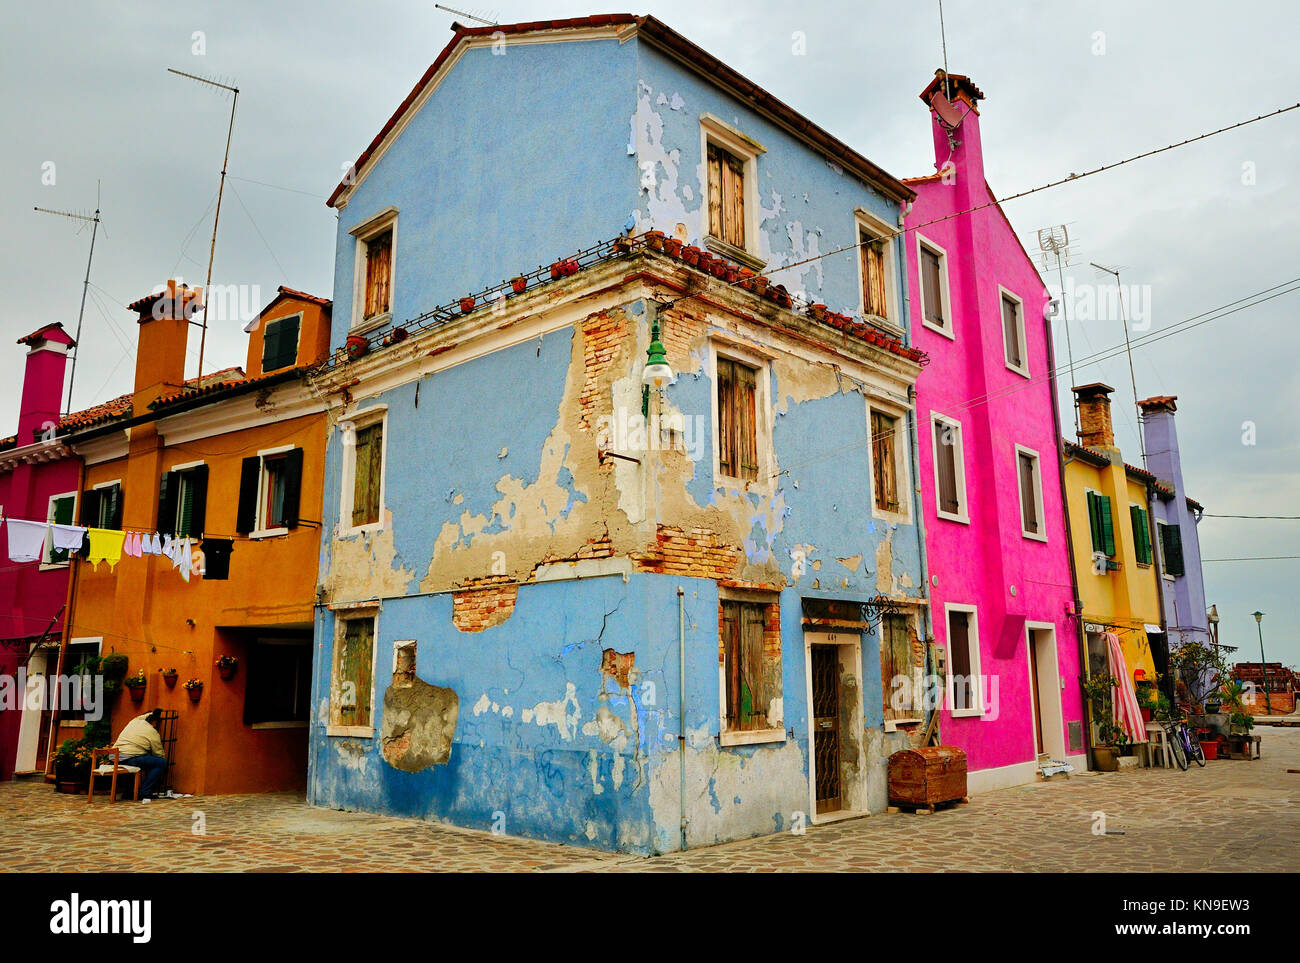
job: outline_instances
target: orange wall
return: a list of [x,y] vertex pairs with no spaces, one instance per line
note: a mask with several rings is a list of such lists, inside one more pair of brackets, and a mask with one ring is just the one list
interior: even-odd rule
[[315,363],[328,355],[330,330],[330,308],[301,299],[286,296],[275,300],[263,311],[249,336],[248,353],[244,369],[249,377],[258,377],[262,375],[263,338],[265,325],[269,322],[301,313],[297,354],[295,364],[301,366]]

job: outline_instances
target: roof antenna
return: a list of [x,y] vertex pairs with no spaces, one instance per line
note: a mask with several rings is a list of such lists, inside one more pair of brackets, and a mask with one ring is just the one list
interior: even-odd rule
[[[1071,389],[1076,384],[1068,315],[1065,308],[1066,302],[1063,272],[1063,264],[1068,263],[1070,254],[1070,240],[1066,224],[1038,230],[1038,243],[1043,255],[1043,267],[1045,272],[1048,268],[1049,256],[1054,257],[1060,285],[1060,301],[1064,329],[1066,335]],[[1076,428],[1076,442],[1081,438],[1079,408],[1077,396],[1074,398],[1074,417]]]
[[227,139],[221,172],[207,271],[207,276],[203,294],[203,318],[201,324],[201,337],[196,384],[202,386],[204,354],[208,324],[208,307],[211,300],[211,281],[215,252],[215,246],[225,180],[227,173],[229,153],[239,90],[237,87],[215,80],[167,67],[168,72],[232,93],[233,97]]
[[945,96],[950,102],[952,96],[950,82],[948,78],[948,61],[946,49],[946,34],[944,24],[942,4],[942,0],[938,0],[939,15],[941,36],[941,43],[943,62],[944,76]]
[[1137,419],[1138,439],[1144,468],[1147,467],[1145,447],[1142,427],[1143,423],[1143,414],[1137,398],[1136,383],[1132,358],[1130,337],[1124,305],[1123,290],[1120,281],[1120,267],[1109,267],[1090,261],[1092,267],[1102,273],[1112,275],[1116,280],[1120,311],[1124,329],[1126,349],[1130,371],[1130,376]]
[[84,313],[94,247],[100,220],[100,195],[99,184],[97,180],[97,206],[93,216],[78,213],[34,207],[34,211],[62,216],[92,224],[92,235],[75,337],[72,351],[71,370],[68,381],[67,398],[64,409],[65,416],[71,413],[73,384],[75,379],[76,362],[79,351]]
[[497,21],[485,19],[476,15],[445,6],[438,3],[434,3],[436,8],[456,15],[465,17],[472,20],[475,20],[485,25],[498,26]]

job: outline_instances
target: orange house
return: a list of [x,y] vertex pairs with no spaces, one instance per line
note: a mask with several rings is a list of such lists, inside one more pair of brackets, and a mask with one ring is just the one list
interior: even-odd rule
[[[69,442],[85,463],[78,508],[81,525],[125,532],[128,549],[142,533],[140,553],[124,551],[117,563],[74,561],[66,644],[74,665],[87,654],[128,656],[127,678],[144,673],[143,694],[128,690],[109,700],[113,737],[131,717],[156,706],[177,714],[163,729],[172,765],[164,784],[184,793],[235,793],[301,789],[306,783],[312,628],[319,549],[325,434],[323,407],[306,384],[306,370],[328,352],[331,301],[283,288],[245,329],[250,335],[245,369],[226,369],[197,381],[184,379],[188,331],[199,292],[172,284],[131,304],[139,326],[134,392],[116,405],[103,406],[75,427]],[[78,736],[76,720],[62,720],[58,739]],[[232,675],[220,672],[215,662],[225,656],[238,660]],[[149,554],[156,534],[158,547],[176,546],[170,556]]]

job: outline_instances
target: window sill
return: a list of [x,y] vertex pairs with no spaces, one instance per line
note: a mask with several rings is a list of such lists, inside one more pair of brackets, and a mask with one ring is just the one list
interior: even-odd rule
[[714,488],[718,490],[725,490],[734,491],[742,494],[750,492],[770,493],[774,491],[775,486],[771,481],[767,482],[756,479],[750,480],[740,479],[722,474],[715,467],[714,476]]
[[956,341],[955,331],[951,330],[951,325],[940,326],[922,318],[922,325],[923,327],[940,335],[952,341]]
[[375,330],[392,321],[394,314],[390,311],[363,320],[357,324],[349,328],[348,335],[359,335],[368,333]]
[[719,734],[719,745],[724,747],[770,743],[784,743],[787,738],[785,728],[771,728],[759,730],[725,731]]
[[970,521],[969,515],[965,513],[957,514],[946,512],[942,510],[936,510],[936,514],[939,519],[945,520],[957,523],[969,525]]
[[[287,721],[283,722],[268,722],[254,723],[249,726],[253,730],[272,730],[295,729],[305,729],[309,724],[305,721]],[[347,727],[328,727],[331,728],[349,728]],[[370,733],[373,734],[373,729],[369,729]]]
[[864,309],[863,314],[863,322],[867,324],[878,328],[900,339],[905,339],[906,335],[906,330],[883,316],[867,314]]
[[383,531],[384,527],[382,523],[376,522],[360,526],[350,526],[341,530],[338,537],[343,538],[351,537],[359,535],[379,533]]
[[70,563],[66,562],[59,563],[53,562],[41,562],[39,565],[39,571],[49,571],[69,568]]
[[917,725],[921,724],[923,720],[919,718],[902,718],[904,719],[884,720],[884,732],[894,732],[899,730],[899,727]]
[[279,527],[275,528],[257,530],[249,533],[247,537],[251,540],[256,540],[268,538],[284,536],[289,533],[288,527]]
[[79,719],[61,719],[59,722],[59,726],[65,728],[84,728],[86,724],[85,720]]
[[983,709],[955,709],[950,711],[950,716],[954,718],[976,718],[983,717],[985,713]]
[[1152,563],[1138,561],[1134,563],[1138,568],[1143,569],[1149,569],[1152,567]]
[[374,728],[370,726],[330,725],[326,727],[326,737],[374,738]]
[[1005,367],[1010,371],[1017,374],[1026,379],[1031,379],[1031,375],[1027,367],[1028,366],[1017,366],[1013,365],[1009,362],[1005,362]]
[[727,242],[712,236],[706,236],[705,241],[705,247],[715,253],[731,259],[744,266],[760,272],[767,263],[746,249],[739,248]]
[[904,512],[878,508],[873,502],[872,513],[872,517],[877,520],[892,524],[911,524],[910,519],[910,515]]
[[1022,535],[1025,539],[1037,541],[1043,543],[1047,543],[1048,539],[1047,535],[1039,533],[1030,532],[1026,530],[1022,529]]

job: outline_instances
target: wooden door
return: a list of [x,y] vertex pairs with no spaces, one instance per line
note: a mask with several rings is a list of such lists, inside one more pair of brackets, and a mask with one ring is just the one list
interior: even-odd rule
[[813,729],[814,736],[813,759],[816,812],[819,814],[841,810],[842,804],[839,716],[839,663],[837,647],[833,645],[817,644],[811,646],[811,662]]
[[1036,753],[1041,754],[1045,752],[1043,733],[1042,706],[1040,689],[1039,666],[1037,647],[1038,639],[1038,632],[1031,630],[1028,634],[1028,646],[1030,662],[1031,686],[1035,729]]

